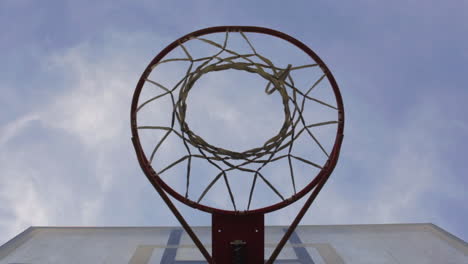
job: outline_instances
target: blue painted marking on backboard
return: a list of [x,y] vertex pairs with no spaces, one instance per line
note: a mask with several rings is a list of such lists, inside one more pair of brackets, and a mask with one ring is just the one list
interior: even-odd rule
[[[181,237],[183,231],[180,229],[173,229],[170,234],[167,245],[169,246],[165,248],[160,264],[206,264],[206,261],[190,260],[179,261],[175,259],[177,252],[178,247],[180,244]],[[283,264],[287,263],[310,264],[314,264],[313,260],[307,251],[304,247],[293,247],[295,253],[298,259],[275,260],[275,263],[279,263]],[[296,232],[293,232],[289,240],[290,243],[295,244],[303,244]],[[285,231],[288,229],[284,229]]]
[[[301,247],[293,247],[293,251],[294,250],[296,255],[298,258],[299,263],[304,264],[314,264],[314,262],[309,254],[306,249],[307,248]],[[288,241],[292,244],[302,244],[302,242],[296,232],[293,232],[290,237]],[[287,230],[288,229],[284,229],[285,233]]]
[[167,246],[169,246],[165,248],[160,264],[171,264],[175,263],[175,259],[177,251],[177,247],[180,243],[180,241],[182,234],[182,230],[180,229],[172,229],[168,239]]

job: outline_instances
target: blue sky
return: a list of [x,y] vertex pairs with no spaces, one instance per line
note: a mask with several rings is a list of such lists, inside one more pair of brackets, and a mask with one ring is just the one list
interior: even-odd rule
[[[178,224],[147,181],[137,163],[130,140],[129,115],[131,97],[136,83],[147,64],[161,49],[180,36],[201,28],[220,25],[252,25],[268,27],[287,33],[307,44],[326,62],[339,83],[345,104],[346,115],[345,138],[339,163],[333,175],[301,224],[350,224],[431,222],[468,241],[468,211],[466,190],[468,169],[465,161],[466,137],[468,131],[466,70],[468,66],[468,4],[463,1],[394,1],[387,3],[373,1],[333,2],[294,1],[286,5],[282,2],[262,1],[255,6],[249,1],[224,2],[218,1],[195,1],[178,5],[168,1],[6,1],[0,2],[0,49],[2,61],[0,68],[1,111],[0,120],[0,244],[32,225],[174,225]],[[277,213],[267,215],[267,224],[289,224],[300,203]],[[193,225],[209,225],[209,216],[180,206]]]

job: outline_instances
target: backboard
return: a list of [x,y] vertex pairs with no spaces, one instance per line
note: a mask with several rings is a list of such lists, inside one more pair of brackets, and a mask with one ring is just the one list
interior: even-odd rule
[[[178,227],[31,227],[0,247],[0,264],[27,263],[106,263],[139,264],[155,263],[168,264],[185,264],[206,263],[202,255],[184,231]],[[299,226],[290,238],[275,263],[327,264],[352,263],[468,263],[468,244],[443,230],[432,224],[385,224],[383,225],[357,225]],[[267,226],[265,230],[265,257],[269,256],[287,228],[282,226]],[[195,227],[194,230],[207,248],[211,251],[211,227]]]

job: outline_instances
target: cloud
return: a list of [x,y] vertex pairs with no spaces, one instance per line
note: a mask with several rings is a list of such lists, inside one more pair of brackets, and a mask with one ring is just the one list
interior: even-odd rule
[[[105,41],[94,43],[84,43],[66,50],[44,55],[42,70],[56,73],[52,80],[47,80],[43,83],[35,83],[36,87],[55,85],[55,94],[31,107],[33,111],[25,114],[0,127],[0,165],[1,185],[0,189],[2,208],[9,216],[2,219],[2,233],[10,237],[30,225],[55,225],[60,224],[95,225],[112,216],[102,214],[108,202],[106,196],[111,192],[113,183],[121,177],[128,178],[129,162],[137,163],[130,143],[129,122],[129,107],[132,93],[142,66],[147,62],[148,48],[144,51],[134,48],[138,45],[147,45],[155,40],[152,36],[139,34],[125,35],[110,33]],[[130,46],[132,51],[140,51],[140,54],[129,54]],[[117,162],[125,158],[128,164]],[[139,196],[128,198],[135,201]],[[1,236],[2,241],[8,237]],[[129,166],[133,169],[137,166]]]
[[39,116],[36,114],[29,114],[27,115],[22,117],[13,121],[13,122],[9,123],[2,128],[0,136],[0,145],[4,145],[7,142],[26,126],[28,122],[39,119]]
[[31,181],[30,176],[34,175],[34,171],[26,168],[21,164],[16,164],[19,162],[12,161],[1,155],[0,162],[2,177],[2,185],[0,189],[0,199],[2,206],[0,213],[2,216],[0,227],[2,231],[1,244],[6,239],[15,235],[20,231],[34,223],[37,225],[48,225],[50,221],[51,216],[35,185],[35,181]]

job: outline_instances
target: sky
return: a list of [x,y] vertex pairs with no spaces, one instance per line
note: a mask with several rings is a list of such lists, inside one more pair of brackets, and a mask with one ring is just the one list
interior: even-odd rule
[[[172,41],[190,32],[207,27],[223,25],[249,25],[273,28],[293,36],[311,47],[328,64],[340,87],[346,111],[345,135],[339,162],[330,179],[300,224],[343,224],[432,223],[468,241],[467,168],[465,154],[468,130],[466,70],[468,66],[468,4],[464,1],[352,1],[296,1],[290,2],[260,1],[254,6],[251,1],[196,1],[175,3],[170,1],[27,1],[2,0],[0,4],[0,89],[1,93],[0,134],[0,245],[30,226],[173,226],[179,224],[149,183],[139,167],[131,141],[129,114],[132,95],[140,75],[154,56]],[[231,96],[228,83],[225,90],[205,90],[222,104],[212,105],[219,115],[205,119],[197,114],[190,118],[201,131],[214,140],[227,140],[224,133],[258,124],[263,130],[276,125],[273,115],[277,109],[270,109],[271,102],[256,105],[256,101],[246,100],[251,94]],[[266,216],[268,225],[289,225],[301,204],[301,200],[292,206]],[[210,225],[210,216],[176,203],[191,225]],[[235,132],[232,136],[247,144],[261,135]],[[192,105],[210,105],[213,101],[200,96],[193,99]],[[207,85],[217,80],[222,84],[238,81],[235,77],[207,80]],[[238,116],[250,117],[251,122],[239,123]],[[238,107],[242,102],[255,108]],[[199,113],[210,111],[200,106]]]

